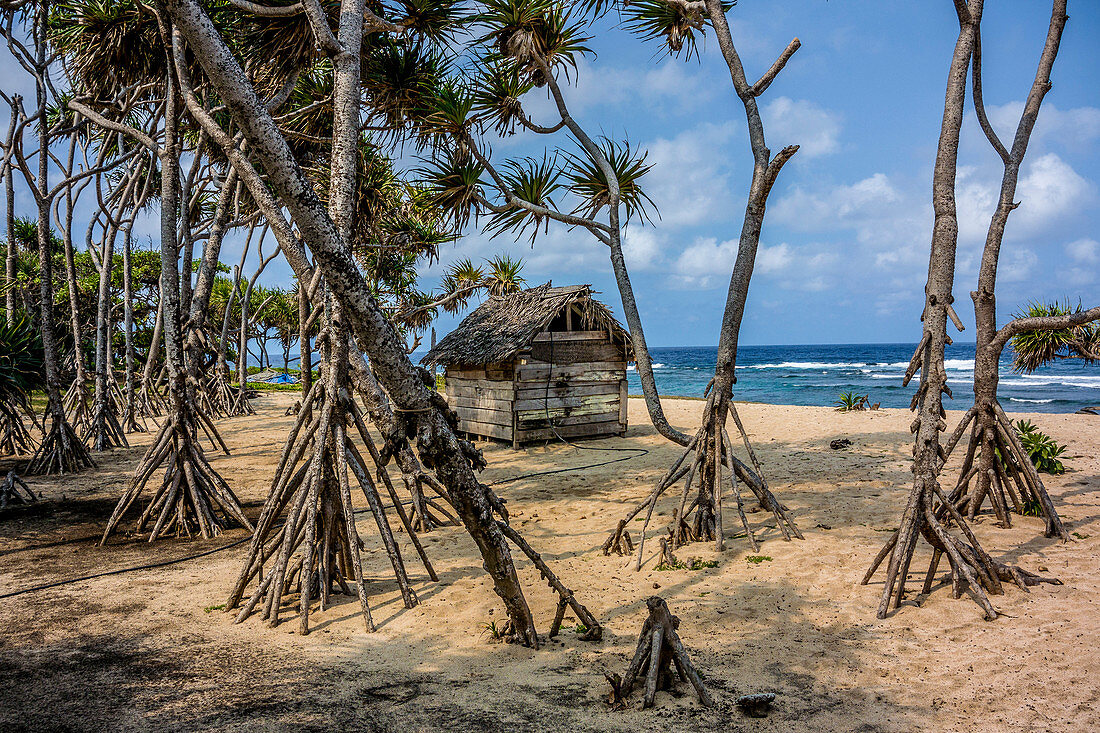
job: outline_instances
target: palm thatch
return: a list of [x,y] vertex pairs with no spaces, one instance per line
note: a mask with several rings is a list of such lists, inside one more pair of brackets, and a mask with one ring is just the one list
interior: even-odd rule
[[618,323],[607,306],[592,298],[591,285],[554,287],[549,282],[540,286],[505,295],[491,297],[462,321],[457,328],[441,340],[420,362],[424,365],[470,366],[507,361],[529,347],[536,335],[546,329],[557,316],[571,305],[580,316],[579,328],[585,330],[610,330],[614,340],[624,343],[628,360],[633,360],[629,333]]

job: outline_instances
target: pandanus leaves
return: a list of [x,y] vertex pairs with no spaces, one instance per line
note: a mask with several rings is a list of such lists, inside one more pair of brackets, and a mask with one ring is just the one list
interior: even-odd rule
[[[1082,358],[1087,364],[1097,361],[1100,356],[1100,328],[1095,324],[1085,324],[1065,329],[1024,331],[1010,339],[1014,354],[1013,369],[1019,372],[1030,373],[1041,366],[1063,358]],[[1072,308],[1069,304],[1033,302],[1023,312],[1014,314],[1014,318],[1065,316],[1083,310],[1081,303]]]
[[453,224],[456,229],[464,229],[471,219],[478,213],[482,194],[482,176],[485,169],[469,155],[457,151],[428,161],[417,173],[429,195],[431,205],[441,210],[443,216]]
[[579,56],[594,53],[585,43],[590,39],[585,35],[586,21],[574,19],[572,4],[553,0],[487,0],[481,3],[482,9],[472,20],[485,31],[476,41],[492,47],[489,60],[496,58],[505,59],[516,65],[530,83],[540,87],[546,84],[545,74],[536,60],[541,58],[551,69],[563,71],[568,79],[570,71],[576,71]]
[[[600,147],[618,181],[620,202],[625,211],[625,222],[637,215],[643,221],[651,220],[650,207],[656,214],[656,205],[640,186],[640,179],[653,167],[645,163],[648,153],[638,150],[633,150],[627,141],[619,142],[603,137],[600,141]],[[577,154],[570,154],[568,176],[570,180],[569,189],[582,200],[574,212],[593,219],[610,201],[610,191],[607,177],[602,169],[584,150]]]
[[[558,180],[561,175],[556,159],[545,155],[541,160],[528,157],[518,161],[507,161],[500,170],[500,174],[509,193],[524,201],[553,210],[556,206],[553,196],[560,187]],[[529,228],[532,242],[538,233],[540,225],[549,224],[546,215],[518,207],[513,207],[501,213],[494,213],[487,229],[495,237],[502,233],[511,231],[519,235],[525,234]]]

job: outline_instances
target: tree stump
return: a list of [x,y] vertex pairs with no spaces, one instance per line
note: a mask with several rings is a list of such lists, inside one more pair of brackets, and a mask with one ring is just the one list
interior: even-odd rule
[[10,504],[24,504],[37,501],[37,497],[22,479],[12,469],[0,485],[0,510],[4,509]]
[[713,706],[714,701],[704,686],[700,674],[693,666],[678,636],[679,618],[670,614],[666,602],[658,596],[652,596],[647,601],[649,616],[645,621],[638,639],[636,653],[621,680],[615,675],[606,675],[612,686],[610,703],[616,707],[625,707],[625,698],[629,696],[636,682],[644,677],[645,685],[643,708],[653,707],[656,691],[671,689],[676,679],[690,683],[694,688],[702,704],[707,707]]

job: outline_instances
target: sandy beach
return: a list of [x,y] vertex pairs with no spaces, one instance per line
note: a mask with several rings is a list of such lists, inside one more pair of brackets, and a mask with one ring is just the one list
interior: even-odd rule
[[[354,599],[338,595],[336,607],[313,614],[313,632],[300,637],[293,622],[269,629],[255,617],[239,624],[221,610],[246,550],[242,544],[197,559],[22,594],[0,601],[0,730],[548,730],[1083,731],[1100,717],[1100,416],[1026,415],[1067,448],[1065,475],[1043,478],[1075,542],[1042,538],[1042,519],[1014,516],[1012,529],[997,528],[991,514],[980,516],[974,531],[993,556],[1064,581],[992,598],[1002,617],[989,623],[971,598],[952,600],[950,585],[940,581],[926,599],[909,592],[909,602],[884,621],[874,618],[882,581],[858,582],[899,518],[910,483],[910,414],[903,409],[841,414],[827,408],[745,404],[739,408],[776,496],[787,505],[806,539],[785,542],[765,512],[748,514],[766,560],[750,564],[751,547],[731,531],[724,553],[702,543],[677,549],[679,559],[718,560],[715,569],[656,571],[648,543],[646,568],[636,573],[624,557],[603,557],[599,548],[620,517],[649,492],[678,451],[650,428],[641,399],[631,399],[627,437],[582,443],[584,450],[556,443],[514,451],[504,444],[484,443],[487,484],[534,472],[605,462],[631,454],[598,451],[600,447],[643,448],[649,452],[617,463],[500,483],[515,525],[605,626],[602,643],[583,642],[569,624],[540,650],[493,643],[484,627],[504,616],[472,541],[461,528],[445,527],[422,536],[441,580],[432,584],[420,566],[408,562],[421,605],[406,611],[369,515],[360,516],[376,633],[366,633]],[[46,501],[7,511],[0,523],[0,593],[103,571],[172,560],[246,538],[240,529],[211,540],[145,542],[124,536],[99,549],[94,540],[152,436],[132,435],[132,447],[99,457],[100,469],[71,477],[34,479],[31,485]],[[643,712],[638,692],[625,712],[609,710],[604,672],[623,672],[652,594],[660,594],[681,619],[680,636],[719,704],[704,710],[685,684]],[[292,418],[282,416],[294,393],[267,393],[256,400],[258,415],[219,422],[233,455],[211,457],[253,517],[259,510]],[[516,557],[529,602],[542,634],[549,629],[556,599],[524,557]],[[765,719],[746,718],[732,704],[737,694],[775,691],[775,706]],[[673,425],[692,430],[702,403],[669,399],[665,407]],[[911,569],[911,579],[923,578],[926,547]],[[671,514],[672,497],[657,505],[658,520]],[[853,441],[847,450],[830,450],[835,437]]]

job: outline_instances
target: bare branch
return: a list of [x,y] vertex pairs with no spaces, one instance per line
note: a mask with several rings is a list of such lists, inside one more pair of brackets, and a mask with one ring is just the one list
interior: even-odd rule
[[773,64],[751,88],[751,93],[754,97],[759,96],[768,88],[778,74],[801,45],[800,40],[796,37],[789,44]]

